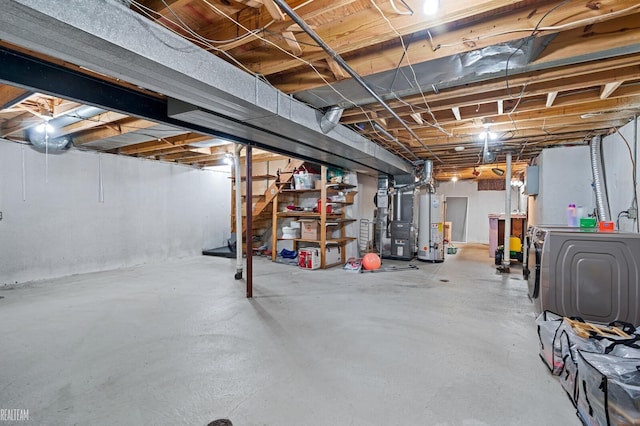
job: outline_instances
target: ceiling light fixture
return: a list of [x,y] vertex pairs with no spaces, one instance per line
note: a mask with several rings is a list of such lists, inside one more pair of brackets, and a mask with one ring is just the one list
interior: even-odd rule
[[424,14],[431,16],[435,15],[438,12],[439,8],[439,0],[426,0],[424,1],[423,10]]
[[497,167],[493,168],[492,167],[492,172],[498,176],[502,176],[506,173],[505,172],[504,170]]
[[53,131],[55,129],[54,128],[48,121],[38,125],[35,129],[38,133],[42,133],[46,131],[48,133]]
[[451,179],[452,182],[456,182],[458,181],[458,177],[457,176],[453,176]]

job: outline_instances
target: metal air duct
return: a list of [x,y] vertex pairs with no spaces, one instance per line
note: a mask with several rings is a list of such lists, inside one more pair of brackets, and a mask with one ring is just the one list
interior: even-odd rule
[[320,123],[320,127],[322,132],[326,134],[327,133],[337,126],[344,110],[343,108],[336,106],[332,106],[334,107],[329,108],[326,112],[322,117]]
[[61,154],[67,151],[72,145],[72,140],[67,136],[55,138],[50,138],[46,131],[41,133],[33,130],[28,133],[28,139],[31,144],[30,146],[35,150],[42,153],[51,154]]

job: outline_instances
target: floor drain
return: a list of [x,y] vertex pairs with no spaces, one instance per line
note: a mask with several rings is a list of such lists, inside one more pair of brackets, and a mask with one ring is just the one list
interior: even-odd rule
[[450,281],[447,279],[442,279],[439,281],[444,282],[445,282],[445,283]]

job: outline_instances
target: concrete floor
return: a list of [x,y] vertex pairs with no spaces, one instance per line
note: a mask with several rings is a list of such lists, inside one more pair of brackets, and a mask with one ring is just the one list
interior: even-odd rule
[[204,256],[107,272],[80,275],[0,289],[0,408],[29,408],[30,425],[204,425],[217,418],[229,418],[237,425],[580,425],[573,408],[556,379],[550,375],[539,358],[534,317],[519,267],[512,268],[512,275],[497,275],[485,245],[467,245],[440,264],[413,262],[421,269],[395,272],[355,274],[336,268],[326,271],[308,271],[255,258],[254,300],[244,298],[244,282],[234,281],[234,260]]

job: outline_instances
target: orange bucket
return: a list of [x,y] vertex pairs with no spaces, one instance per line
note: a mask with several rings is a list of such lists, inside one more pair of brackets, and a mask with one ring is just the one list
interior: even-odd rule
[[614,230],[614,222],[612,221],[600,221],[599,224],[599,231],[602,232],[613,232]]

